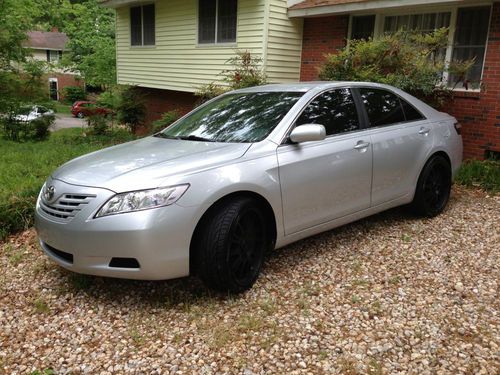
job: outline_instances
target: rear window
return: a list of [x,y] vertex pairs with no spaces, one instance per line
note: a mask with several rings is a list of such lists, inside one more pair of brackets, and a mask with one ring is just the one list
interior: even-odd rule
[[387,126],[393,124],[400,123],[405,121],[405,116],[398,96],[382,89],[362,88],[359,91],[363,100],[371,127]]

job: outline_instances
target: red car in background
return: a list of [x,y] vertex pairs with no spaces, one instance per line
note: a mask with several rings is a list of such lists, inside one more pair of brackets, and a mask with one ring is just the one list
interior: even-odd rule
[[76,101],[71,108],[71,112],[73,116],[80,118],[96,115],[107,115],[114,113],[110,109],[103,107],[99,107],[96,102],[88,101]]

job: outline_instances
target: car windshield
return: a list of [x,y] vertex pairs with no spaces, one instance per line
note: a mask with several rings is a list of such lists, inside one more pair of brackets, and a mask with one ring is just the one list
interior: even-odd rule
[[20,107],[17,113],[20,115],[29,115],[35,108],[31,106],[23,106],[21,107]]
[[280,121],[304,93],[298,92],[255,92],[251,93],[237,93],[225,95],[202,107],[155,136],[167,138],[218,142],[257,142],[265,139]]

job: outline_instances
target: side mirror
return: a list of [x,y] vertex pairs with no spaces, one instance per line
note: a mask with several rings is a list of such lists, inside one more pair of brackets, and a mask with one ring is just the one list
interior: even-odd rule
[[297,143],[312,141],[320,141],[325,139],[326,135],[326,131],[324,125],[314,124],[306,124],[295,127],[290,134],[289,138],[292,142]]

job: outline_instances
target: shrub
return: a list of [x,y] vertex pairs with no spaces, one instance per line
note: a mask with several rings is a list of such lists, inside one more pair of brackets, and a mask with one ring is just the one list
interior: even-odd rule
[[487,160],[483,161],[471,160],[464,163],[456,175],[456,182],[462,185],[470,187],[473,186],[480,187],[485,190],[494,194],[500,192],[500,160]]
[[97,104],[100,106],[115,110],[119,107],[121,92],[122,91],[120,87],[115,85],[109,88],[98,96],[96,100]]
[[109,126],[108,128],[108,123],[107,116],[105,115],[100,114],[96,114],[91,116],[87,117],[87,121],[88,127],[89,127],[92,134],[97,135],[103,135],[107,133]]
[[15,141],[40,140],[46,139],[50,134],[49,128],[55,123],[55,115],[50,115],[42,116],[29,122],[23,122],[15,119],[14,115],[2,119],[4,132],[4,138]]
[[344,48],[337,53],[327,55],[326,60],[319,70],[319,79],[326,80],[367,81],[393,85],[437,107],[441,106],[451,97],[451,91],[443,80],[443,71],[449,73],[458,80],[455,85],[464,77],[473,64],[472,60],[445,65],[442,53],[448,42],[448,30],[445,28],[426,34],[402,31],[394,34],[387,34],[377,39],[359,40],[353,40],[348,47]]
[[262,85],[267,83],[267,78],[259,64],[263,63],[261,58],[252,56],[250,52],[246,51],[237,51],[235,56],[227,60],[225,64],[230,64],[232,67],[221,72],[226,86],[221,85],[213,82],[207,85],[202,86],[194,93],[199,98],[199,104],[203,103],[229,90],[233,90]]
[[63,89],[64,94],[64,97],[65,101],[72,103],[76,102],[74,101],[84,100],[86,99],[86,95],[84,90],[82,87],[76,86],[68,86]]
[[169,111],[162,114],[161,118],[157,120],[152,123],[152,129],[153,133],[156,133],[164,129],[170,125],[177,120],[180,116],[178,111],[174,110],[173,111]]
[[125,88],[122,90],[117,108],[118,121],[128,126],[130,130],[134,133],[136,132],[139,126],[143,124],[146,115],[145,96],[140,92],[138,87],[131,86]]
[[47,116],[42,116],[36,119],[31,121],[28,125],[29,130],[28,139],[37,140],[43,140],[47,138],[50,134],[49,128],[54,124],[55,120],[55,115],[45,115]]

